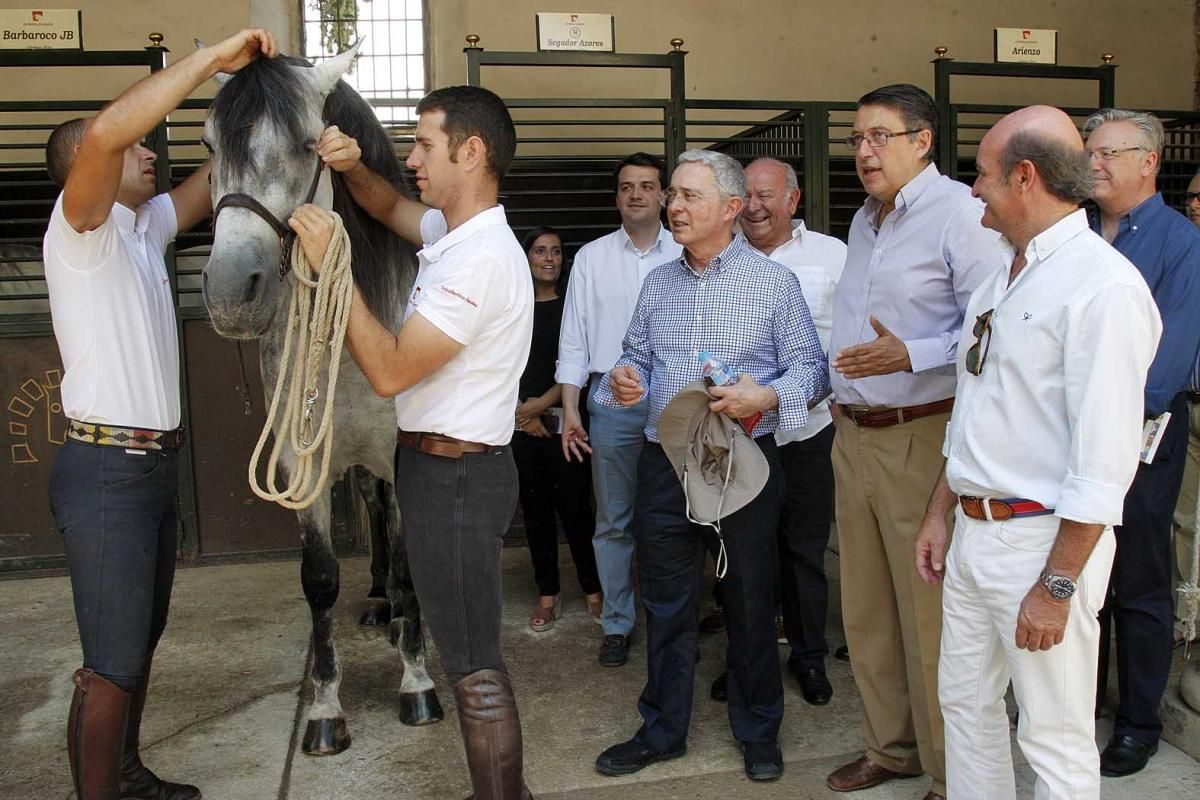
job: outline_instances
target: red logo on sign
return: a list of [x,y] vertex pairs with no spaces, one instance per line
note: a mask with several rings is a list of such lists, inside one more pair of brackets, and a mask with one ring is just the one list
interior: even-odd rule
[[579,20],[579,16],[576,14],[572,14],[571,17],[571,23],[577,23]]
[[1022,38],[1025,39],[1029,39],[1031,35],[1031,31],[1029,30],[1023,30],[1022,34]]
[[36,22],[40,20],[44,12],[40,10],[35,10],[31,12],[32,16],[32,21]]

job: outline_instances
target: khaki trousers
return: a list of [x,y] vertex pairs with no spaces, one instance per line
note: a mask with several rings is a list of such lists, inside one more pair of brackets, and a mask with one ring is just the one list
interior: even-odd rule
[[925,584],[915,568],[915,537],[942,464],[941,450],[949,412],[885,428],[862,428],[843,416],[838,421],[832,456],[835,478],[844,625],[855,680],[862,698],[867,756],[875,764],[900,773],[928,773],[933,779],[932,791],[945,795],[945,746],[937,683],[942,613],[942,587]]
[[[1200,484],[1200,404],[1189,403],[1189,438],[1183,479],[1174,516],[1174,571],[1172,585],[1173,589],[1190,578],[1192,543],[1195,536],[1195,514],[1198,484]],[[1184,610],[1180,599],[1177,595],[1176,602],[1176,620],[1180,619]]]

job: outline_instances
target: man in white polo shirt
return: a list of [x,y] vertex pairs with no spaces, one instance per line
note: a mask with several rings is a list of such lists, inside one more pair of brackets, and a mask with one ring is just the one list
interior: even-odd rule
[[234,72],[261,55],[276,55],[275,39],[263,30],[246,30],[212,47],[203,48],[131,87],[93,118],[68,121],[54,130],[47,143],[47,172],[63,189],[55,204],[42,247],[55,334],[65,368],[61,391],[64,411],[70,420],[67,440],[56,457],[50,476],[50,504],[65,546],[83,654],[83,668],[76,671],[68,727],[68,755],[78,800],[136,799],[193,800],[201,796],[197,787],[161,781],[139,759],[139,734],[153,653],[166,624],[177,550],[177,457],[182,439],[177,328],[164,252],[173,238],[211,213],[207,164],[170,192],[156,196],[155,155],[140,140],[202,83],[220,72]]
[[[498,186],[515,153],[516,135],[508,110],[496,95],[479,87],[459,86],[435,90],[419,102],[415,147],[408,159],[425,205],[403,196],[388,181],[363,166],[357,142],[331,126],[317,148],[325,163],[343,175],[357,203],[399,235],[424,247],[402,327],[395,335],[372,316],[357,289],[345,337],[351,353],[380,396],[395,396],[397,414],[396,493],[408,534],[408,551],[415,587],[454,693],[475,797],[479,800],[518,800],[529,795],[524,786],[521,730],[512,688],[501,653],[501,547],[518,495],[516,470],[510,449],[519,380],[528,358],[533,325],[533,288],[526,256],[508,226],[503,207],[497,204]],[[331,213],[305,205],[290,220],[312,264],[320,264],[331,233]]]
[[[799,430],[778,430],[775,435],[784,472],[786,493],[779,527],[780,595],[785,630],[791,651],[787,666],[800,685],[802,697],[811,705],[827,705],[833,694],[823,663],[828,652],[825,632],[828,598],[824,561],[832,521],[834,481],[831,457],[834,429],[828,404],[821,403],[809,410],[807,425]],[[749,244],[775,262],[785,265],[797,276],[824,351],[828,351],[832,317],[833,294],[845,265],[847,246],[838,239],[806,229],[803,220],[793,220],[801,195],[796,174],[789,164],[763,157],[745,167],[749,201],[741,217],[742,230]]]
[[[956,402],[942,448],[946,461],[928,504],[916,542],[916,567],[927,583],[945,582],[938,682],[945,733],[948,798],[1016,799],[1004,695],[1011,681],[1020,711],[1017,741],[1037,777],[1033,795],[1041,800],[1099,800],[1101,780],[1093,717],[1099,634],[1097,614],[1103,604],[1116,545],[1112,526],[1121,523],[1124,498],[1137,469],[1143,420],[1143,387],[1162,329],[1156,305],[1137,268],[1090,229],[1080,203],[1088,197],[1093,177],[1075,122],[1059,109],[1037,105],[1007,115],[986,134],[979,145],[974,193],[986,203],[982,224],[1003,234],[1008,268],[994,272],[970,297],[958,349]],[[955,509],[954,536],[946,558],[947,514]]]
[[[562,385],[564,416],[562,443],[565,457],[583,459],[585,453],[592,453],[592,477],[597,509],[593,543],[603,595],[602,625],[604,640],[598,656],[601,666],[616,667],[627,662],[630,635],[636,616],[631,570],[634,542],[632,531],[637,462],[642,447],[647,411],[645,401],[628,408],[611,408],[595,402],[593,395],[601,378],[622,354],[622,343],[644,280],[651,269],[679,257],[683,249],[662,225],[660,200],[665,174],[663,160],[648,153],[634,153],[619,162],[615,171],[616,204],[622,223],[619,229],[583,246],[575,256],[565,300],[555,379]],[[586,389],[590,431],[584,428],[578,410],[579,391]]]

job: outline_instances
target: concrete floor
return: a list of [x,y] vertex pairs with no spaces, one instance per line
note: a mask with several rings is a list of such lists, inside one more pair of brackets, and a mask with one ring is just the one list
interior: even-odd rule
[[[398,665],[384,632],[356,626],[369,582],[367,559],[344,560],[337,622],[343,670],[342,699],[353,738],[352,748],[337,756],[310,759],[297,749],[309,692],[304,676],[310,624],[295,562],[182,569],[177,578],[170,626],[158,653],[143,733],[143,755],[152,769],[201,785],[207,800],[459,800],[470,792],[449,690],[439,676],[438,688],[448,719],[431,727],[407,728],[397,720]],[[859,706],[848,664],[830,660],[834,702],[818,709],[804,704],[791,677],[784,679],[788,705],[781,740],[787,766],[784,778],[775,784],[751,784],[742,774],[740,755],[729,733],[724,706],[708,700],[708,685],[721,669],[723,636],[703,636],[688,756],[619,780],[596,774],[592,762],[604,747],[627,738],[638,728],[635,700],[644,678],[644,638],[636,635],[629,665],[616,669],[601,668],[594,659],[600,636],[574,586],[566,593],[565,614],[552,631],[535,635],[525,623],[535,589],[524,548],[505,550],[505,655],[512,672],[524,723],[528,782],[540,800],[679,800],[695,798],[841,798],[824,787],[826,773],[857,754],[861,744]],[[0,766],[0,800],[59,800],[71,796],[63,736],[72,675],[80,660],[66,578],[0,581]],[[1194,800],[1200,796],[1200,763],[1165,742],[1143,774],[1104,783],[1105,800]],[[926,778],[894,783],[856,794],[856,800],[916,800],[929,790]],[[1015,749],[1021,796],[1032,795],[1032,774]],[[841,644],[840,621],[831,623],[831,645]],[[1101,720],[1097,737],[1105,740],[1110,723]],[[830,575],[837,575],[836,555],[830,552]]]

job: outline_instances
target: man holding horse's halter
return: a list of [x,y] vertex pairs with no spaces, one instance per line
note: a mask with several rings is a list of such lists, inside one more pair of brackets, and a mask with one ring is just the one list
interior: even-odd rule
[[[488,90],[463,86],[436,90],[419,102],[415,148],[408,159],[424,204],[408,198],[361,162],[358,142],[331,126],[322,137],[317,150],[327,165],[342,174],[358,205],[399,235],[422,246],[419,269],[399,333],[392,333],[370,313],[357,287],[344,342],[378,394],[395,397],[398,426],[395,485],[408,536],[408,550],[415,588],[454,689],[475,800],[515,800],[530,796],[523,782],[521,730],[513,693],[500,650],[502,540],[517,500],[517,474],[509,447],[519,379],[528,358],[533,322],[533,295],[526,257],[497,202],[499,183],[514,155],[517,136],[504,102]],[[289,219],[311,265],[321,265],[333,228],[332,213],[306,204]]]
[[56,338],[66,370],[62,385],[63,408],[70,421],[68,439],[56,457],[50,477],[50,500],[57,527],[63,535],[83,653],[83,668],[76,671],[68,725],[68,754],[78,800],[199,800],[197,787],[162,781],[143,765],[138,754],[140,725],[154,650],[166,624],[177,551],[177,460],[181,443],[179,362],[174,299],[163,256],[174,237],[211,213],[207,163],[172,191],[156,196],[155,155],[141,139],[198,86],[219,72],[235,72],[260,56],[276,56],[276,41],[266,30],[245,30],[212,47],[203,48],[133,85],[92,119],[74,119],[57,127],[47,142],[47,170],[63,189],[52,212],[42,251]]

